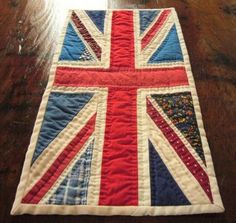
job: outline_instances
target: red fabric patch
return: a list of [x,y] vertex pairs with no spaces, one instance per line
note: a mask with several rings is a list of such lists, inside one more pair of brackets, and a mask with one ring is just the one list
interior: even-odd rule
[[161,87],[189,85],[188,84],[187,74],[184,67],[171,68],[163,69],[154,69],[132,70],[128,71],[126,70],[114,71],[102,69],[90,69],[68,68],[58,67],[56,73],[54,85],[61,86],[96,86],[101,87],[120,86],[143,87],[151,87],[149,88]]
[[107,102],[107,113],[104,144],[102,165],[100,194],[99,205],[138,205],[138,179],[137,156],[137,126],[136,103],[136,95],[137,93],[136,88],[129,89],[119,88],[110,88],[109,90]]
[[111,68],[116,67],[134,68],[134,41],[133,20],[133,12],[131,11],[114,11],[112,17],[112,21],[111,42]]

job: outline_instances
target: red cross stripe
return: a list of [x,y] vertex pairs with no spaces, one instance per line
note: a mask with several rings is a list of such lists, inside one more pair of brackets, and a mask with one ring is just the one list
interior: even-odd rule
[[59,86],[94,87],[106,87],[108,91],[105,134],[102,164],[101,183],[99,205],[138,205],[138,179],[137,156],[137,92],[138,88],[152,88],[188,85],[187,75],[184,67],[147,69],[135,69],[135,60],[133,20],[133,11],[114,11],[112,18],[111,46],[110,65],[110,69],[88,69],[78,68],[58,67],[56,73],[54,85]]

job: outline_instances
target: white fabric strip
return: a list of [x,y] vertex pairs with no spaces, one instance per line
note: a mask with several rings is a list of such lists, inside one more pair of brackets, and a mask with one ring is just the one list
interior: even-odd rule
[[138,193],[139,205],[142,206],[150,206],[151,204],[151,200],[150,179],[150,170],[149,163],[148,138],[148,129],[146,119],[146,101],[144,92],[141,89],[137,91],[137,130],[138,134],[137,135],[138,137],[137,142],[138,140],[137,146],[138,144]]
[[99,200],[100,186],[101,173],[102,161],[102,156],[104,141],[105,128],[106,120],[107,98],[107,89],[103,89],[105,90],[99,92],[98,94],[97,115],[97,120],[95,128],[95,134],[94,132],[95,138],[92,160],[91,168],[89,185],[88,190],[87,204],[90,205],[98,205]]

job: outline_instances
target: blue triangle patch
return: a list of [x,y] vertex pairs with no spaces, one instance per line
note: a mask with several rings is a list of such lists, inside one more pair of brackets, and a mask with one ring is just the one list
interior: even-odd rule
[[43,121],[36,146],[32,160],[32,164],[39,156],[44,150],[67,125],[79,112],[89,101],[93,95],[92,93],[79,93],[75,94],[75,93],[71,94],[67,93],[54,93],[56,92],[50,94],[47,105]]
[[142,10],[144,11],[139,11],[140,27],[140,36],[146,29],[153,21],[158,15],[161,12],[158,10]]
[[151,191],[151,205],[154,206],[165,206],[186,205],[190,205],[190,203],[179,187],[178,185],[169,172],[167,168],[161,159],[159,155],[151,142],[149,140],[149,149],[150,169]]
[[168,62],[177,61],[183,61],[183,57],[182,52],[180,45],[179,39],[177,33],[176,27],[177,26],[173,25],[165,39],[160,46],[154,53],[151,57],[148,62],[149,63],[153,64],[154,63]]
[[87,14],[96,26],[100,32],[104,33],[104,26],[105,16],[106,12],[103,10],[86,10],[86,12]]
[[47,202],[47,204],[51,204],[64,205],[64,204],[71,205],[86,205],[87,203],[87,196],[88,186],[90,175],[91,164],[93,148],[93,142],[91,142],[79,159],[72,168],[72,169],[64,179],[57,189],[56,190],[52,195]]
[[59,60],[63,60],[82,61],[87,61],[94,60],[93,56],[90,53],[81,39],[75,31],[72,25],[69,22],[67,29],[62,48],[61,54],[59,58]]

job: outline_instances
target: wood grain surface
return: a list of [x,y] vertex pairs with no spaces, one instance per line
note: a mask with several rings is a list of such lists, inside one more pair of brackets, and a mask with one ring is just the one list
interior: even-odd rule
[[222,214],[211,214],[188,216],[150,217],[130,217],[120,216],[108,217],[86,216],[10,216],[10,210],[13,203],[17,185],[18,185],[25,155],[39,106],[47,81],[55,45],[55,41],[62,26],[64,17],[67,9],[64,2],[72,2],[73,0],[62,1],[58,0],[0,0],[0,141],[0,223],[26,223],[30,222],[39,223],[88,222],[135,223],[175,223],[200,223],[232,223],[236,222],[236,81],[236,0],[160,0],[156,1],[111,0],[107,4],[109,8],[152,8],[175,7],[178,14],[189,53],[203,116],[206,131],[210,146],[221,193],[226,212]]

